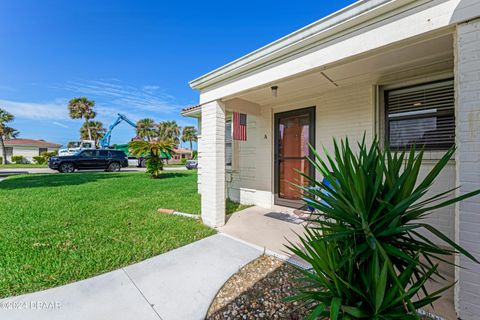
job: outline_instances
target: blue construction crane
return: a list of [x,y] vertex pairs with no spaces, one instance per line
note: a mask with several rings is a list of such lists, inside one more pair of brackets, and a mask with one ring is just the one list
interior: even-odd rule
[[124,121],[129,124],[136,129],[137,125],[126,117],[125,115],[118,113],[118,116],[115,122],[111,125],[110,126],[108,130],[103,137],[99,142],[101,148],[104,149],[109,147],[110,146],[111,134],[113,129],[119,124],[123,121]]

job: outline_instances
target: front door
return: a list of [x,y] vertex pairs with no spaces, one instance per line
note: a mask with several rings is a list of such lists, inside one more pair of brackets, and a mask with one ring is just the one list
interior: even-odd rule
[[300,190],[293,184],[302,185],[308,185],[308,180],[297,172],[297,170],[306,174],[313,175],[314,171],[306,158],[311,156],[309,145],[315,146],[315,107],[308,108],[284,112],[275,114],[275,154],[274,158],[275,176],[275,204],[299,208],[304,205]]

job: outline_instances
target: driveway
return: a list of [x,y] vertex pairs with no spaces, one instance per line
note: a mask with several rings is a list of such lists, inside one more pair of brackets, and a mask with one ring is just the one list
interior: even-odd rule
[[58,319],[79,320],[87,319],[96,320],[122,319],[149,320],[183,320],[204,319],[211,302],[218,291],[227,280],[244,265],[261,255],[262,251],[226,236],[218,234],[180,248],[127,267],[79,282],[30,294],[0,300],[0,319],[20,320],[54,320]]

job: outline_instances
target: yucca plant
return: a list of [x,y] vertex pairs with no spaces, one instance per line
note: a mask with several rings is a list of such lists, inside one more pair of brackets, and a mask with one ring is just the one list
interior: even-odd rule
[[159,139],[148,141],[141,140],[131,141],[128,145],[129,149],[133,155],[138,156],[144,156],[146,161],[147,173],[151,174],[152,178],[159,178],[161,173],[163,169],[163,158],[170,158],[173,151],[174,146],[174,142],[168,139]]
[[[289,249],[312,265],[312,270],[303,271],[304,277],[298,281],[298,294],[289,299],[303,302],[311,308],[310,318],[351,319],[418,319],[417,309],[435,301],[447,287],[435,292],[428,292],[425,283],[432,278],[441,277],[436,261],[447,263],[446,257],[458,252],[477,262],[474,257],[434,227],[421,220],[438,209],[479,194],[480,190],[452,198],[447,198],[454,189],[429,197],[425,195],[454,153],[453,148],[446,153],[422,180],[418,180],[424,152],[412,149],[408,152],[392,152],[381,148],[376,138],[369,148],[364,140],[358,144],[358,153],[353,152],[347,139],[338,144],[335,140],[333,157],[324,149],[325,160],[313,149],[314,159],[310,159],[311,165],[326,179],[321,181],[306,175],[310,183],[309,187],[299,186],[307,204],[315,209],[312,215],[312,221],[300,238],[300,245],[289,244]],[[448,247],[438,246],[421,232],[422,229],[443,241]],[[424,298],[418,297],[421,291]]]

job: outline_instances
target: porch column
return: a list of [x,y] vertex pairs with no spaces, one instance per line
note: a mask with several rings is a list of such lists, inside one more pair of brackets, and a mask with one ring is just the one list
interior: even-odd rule
[[201,212],[203,222],[212,227],[218,227],[224,225],[225,221],[225,129],[225,107],[223,103],[219,101],[215,101],[202,105],[201,117],[202,115],[201,126],[202,137],[201,140],[201,162],[199,163],[202,179]]
[[[457,135],[456,172],[457,182],[461,187],[457,192],[461,194],[480,188],[480,19],[457,25],[455,40],[455,70],[456,92],[456,125]],[[455,289],[455,305],[458,316],[463,320],[471,320],[478,319],[480,312],[480,265],[473,262],[464,256],[460,256],[455,260],[462,269],[456,267],[455,276],[458,282]],[[480,260],[480,197],[474,197],[456,205],[456,241]]]

